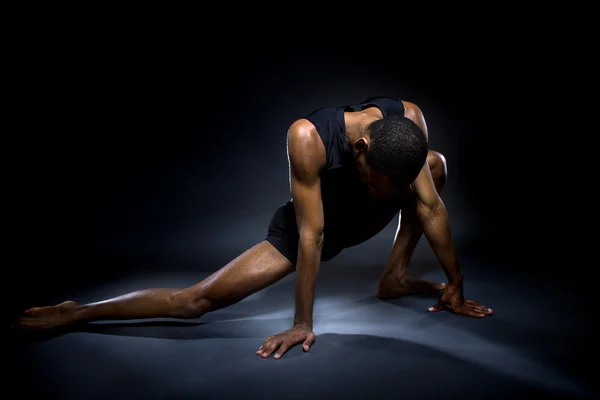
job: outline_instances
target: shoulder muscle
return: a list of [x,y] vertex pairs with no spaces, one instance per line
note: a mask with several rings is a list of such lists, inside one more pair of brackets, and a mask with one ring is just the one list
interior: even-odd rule
[[290,170],[292,177],[304,181],[313,178],[318,178],[321,168],[325,165],[326,160],[325,147],[316,129],[312,123],[305,119],[299,119],[290,126],[287,137],[287,148]]
[[405,117],[411,120],[417,124],[423,131],[426,137],[428,137],[427,125],[422,111],[419,106],[414,103],[407,101],[402,100],[405,108]]

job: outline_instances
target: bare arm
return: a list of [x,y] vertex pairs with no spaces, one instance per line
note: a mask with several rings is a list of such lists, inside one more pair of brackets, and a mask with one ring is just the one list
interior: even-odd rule
[[303,342],[303,350],[308,351],[317,338],[312,330],[313,322],[313,308],[316,280],[320,264],[321,253],[324,239],[324,218],[320,182],[320,172],[326,162],[326,157],[324,145],[314,126],[307,119],[300,119],[291,126],[288,132],[288,154],[290,173],[290,183],[299,233],[298,254],[296,265],[296,293],[294,325],[291,329],[273,336],[269,336],[258,350],[256,354],[264,358],[274,354],[274,358],[280,358],[289,348]]
[[436,256],[447,276],[449,284],[456,284],[460,283],[462,279],[462,274],[457,259],[455,249],[450,230],[447,211],[443,202],[436,190],[432,179],[430,170],[426,162],[424,167],[419,174],[417,178],[413,183],[413,187],[417,195],[417,214],[422,225],[424,234],[431,246]]
[[[460,283],[462,280],[462,275],[457,259],[455,249],[450,230],[446,208],[435,187],[429,166],[426,161],[418,176],[413,183],[412,187],[417,197],[417,204],[416,208],[418,217],[423,227],[423,232],[448,278],[449,283]],[[415,122],[422,129],[426,136],[428,136],[427,126],[422,111],[414,104],[409,102],[405,102],[405,116]]]
[[292,125],[288,133],[288,153],[290,169],[290,182],[299,233],[298,257],[296,268],[296,309],[294,321],[294,325],[303,325],[312,329],[313,321],[313,306],[316,280],[320,264],[321,253],[324,237],[324,219],[320,183],[320,171],[326,161],[325,148],[314,126],[305,120],[300,120]]

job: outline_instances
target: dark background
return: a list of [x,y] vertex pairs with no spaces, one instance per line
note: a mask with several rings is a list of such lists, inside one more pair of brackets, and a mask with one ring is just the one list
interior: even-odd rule
[[[479,46],[474,37],[467,41],[447,41],[414,49],[383,42],[291,39],[279,44],[259,39],[226,43],[184,52],[167,48],[129,47],[122,42],[108,45],[101,40],[84,48],[40,43],[33,61],[26,66],[28,91],[20,91],[23,117],[18,138],[19,161],[11,166],[16,214],[13,250],[19,250],[10,270],[21,300],[34,301],[65,287],[127,273],[169,268],[217,269],[231,257],[263,238],[272,212],[289,197],[285,136],[290,122],[320,106],[354,103],[373,95],[394,96],[417,103],[426,116],[432,148],[444,153],[449,163],[449,180],[445,198],[459,250],[471,255],[480,254],[509,263],[527,260],[529,268],[540,268],[544,276],[562,275],[558,257],[547,250],[565,248],[573,236],[560,233],[570,211],[565,202],[570,198],[566,157],[576,158],[563,136],[565,123],[558,115],[570,103],[568,75],[558,76],[551,56],[531,42],[531,52],[514,41]],[[212,250],[224,248],[222,259]]]
[[[593,237],[594,187],[585,179],[594,161],[592,125],[582,124],[594,81],[588,78],[590,51],[583,22],[568,32],[559,15],[550,21],[542,9],[530,15],[509,11],[507,16],[479,10],[477,16],[424,21],[418,30],[404,25],[404,17],[387,26],[391,32],[370,31],[357,20],[330,36],[315,29],[329,24],[327,19],[250,25],[210,28],[206,22],[214,16],[206,11],[184,33],[154,18],[138,26],[142,16],[115,23],[111,18],[90,28],[83,17],[71,24],[30,31],[22,29],[12,45],[9,118],[15,122],[6,132],[7,235],[4,283],[9,300],[5,310],[10,322],[24,308],[85,296],[87,289],[108,281],[115,292],[120,280],[144,282],[145,275],[178,273],[207,275],[264,237],[271,215],[289,196],[285,136],[290,123],[320,106],[354,103],[375,95],[393,96],[419,104],[426,118],[432,148],[445,154],[449,164],[449,179],[444,196],[459,255],[473,269],[465,272],[499,284],[506,303],[519,300],[544,304],[544,296],[563,313],[556,325],[577,324],[575,330],[589,332],[595,297],[596,268],[584,252]],[[511,329],[518,343],[541,353],[562,346],[547,334],[542,349],[535,347],[539,335],[532,329],[523,343]],[[590,360],[590,341],[569,344],[579,352],[568,359],[573,372],[584,374],[577,360]],[[384,260],[385,252],[370,255],[368,246],[350,251],[350,256]],[[39,365],[33,357],[22,359],[18,374]],[[57,344],[60,353],[72,345],[66,340]],[[520,306],[506,306],[505,313],[518,313]],[[289,30],[306,35],[287,38]],[[308,33],[318,34],[323,39],[308,39]],[[363,18],[374,17],[365,10]]]

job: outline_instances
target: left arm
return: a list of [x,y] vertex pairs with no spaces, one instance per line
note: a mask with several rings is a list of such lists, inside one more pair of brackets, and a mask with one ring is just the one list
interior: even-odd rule
[[[417,197],[417,214],[422,226],[424,235],[430,244],[438,260],[441,264],[448,278],[449,284],[462,282],[462,276],[457,259],[453,242],[450,231],[447,212],[444,204],[435,186],[427,160],[416,179],[413,183],[412,188]],[[405,111],[405,116],[415,122],[428,138],[427,125],[423,114],[419,107],[415,104],[410,102],[404,101]]]
[[[456,313],[480,318],[493,314],[492,310],[471,300],[464,300],[463,293],[463,275],[457,259],[454,243],[450,231],[447,210],[435,186],[427,160],[412,185],[412,189],[416,195],[417,201],[416,211],[425,236],[432,248],[448,279],[448,284],[444,289],[440,300],[429,311],[439,311],[445,307]],[[421,110],[414,104],[405,102],[405,116],[419,125],[427,137],[427,127]]]
[[417,196],[417,205],[416,210],[423,229],[423,233],[431,246],[447,277],[449,284],[460,284],[462,281],[462,273],[458,262],[454,245],[450,230],[447,211],[445,206],[435,187],[427,161],[412,185],[413,189]]

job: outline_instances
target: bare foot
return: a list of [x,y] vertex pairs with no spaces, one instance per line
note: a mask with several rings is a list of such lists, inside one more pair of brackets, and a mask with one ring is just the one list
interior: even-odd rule
[[407,278],[399,280],[392,277],[386,279],[380,283],[377,292],[377,298],[386,299],[409,295],[425,294],[441,290],[445,287],[445,284],[426,280]]
[[54,306],[40,307],[36,307],[26,310],[15,325],[15,328],[25,330],[33,330],[38,331],[43,330],[47,330],[55,328],[64,327],[74,322],[73,313],[74,309],[80,305],[72,301],[66,301]]

